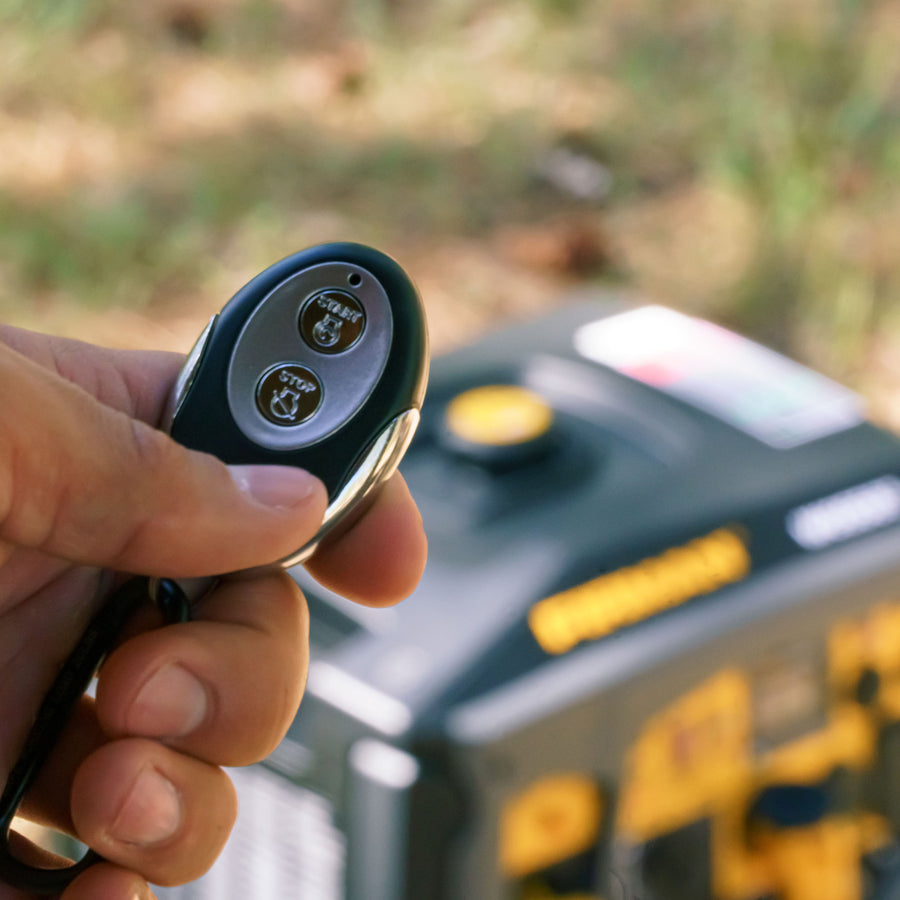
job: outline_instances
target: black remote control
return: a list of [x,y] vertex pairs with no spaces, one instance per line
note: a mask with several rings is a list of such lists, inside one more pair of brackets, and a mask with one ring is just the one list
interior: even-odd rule
[[170,410],[169,432],[181,444],[211,453],[228,463],[272,463],[305,467],[324,481],[330,500],[323,525],[315,539],[281,562],[290,566],[308,557],[326,534],[353,519],[367,497],[394,471],[416,428],[428,376],[427,333],[421,301],[410,279],[393,260],[368,246],[333,242],[301,251],[269,267],[240,290],[211,322],[191,353],[176,387]]

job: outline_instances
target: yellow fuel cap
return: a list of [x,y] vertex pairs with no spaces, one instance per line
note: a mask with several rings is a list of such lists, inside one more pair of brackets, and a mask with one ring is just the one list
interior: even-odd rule
[[481,386],[464,391],[449,401],[445,413],[445,434],[448,445],[454,450],[477,462],[489,465],[510,465],[533,459],[534,455],[545,450],[554,420],[554,409],[538,394],[521,386],[505,384]]
[[539,395],[525,388],[513,385],[485,385],[468,390],[456,396],[448,405],[446,412],[446,423],[450,431],[457,437],[470,443],[492,446],[514,446],[536,440],[548,432],[553,422],[553,410]]

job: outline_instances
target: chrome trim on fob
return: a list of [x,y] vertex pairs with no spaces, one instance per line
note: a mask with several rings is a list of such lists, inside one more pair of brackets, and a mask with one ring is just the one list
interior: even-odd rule
[[322,540],[344,522],[349,511],[358,509],[357,500],[361,501],[393,474],[411,441],[420,418],[419,410],[414,408],[402,413],[392,420],[372,443],[351,477],[327,508],[322,525],[314,538],[292,555],[281,560],[280,564],[286,568],[304,562],[315,552]]
[[161,427],[167,433],[171,433],[171,427],[192,384],[208,341],[219,314],[215,314],[211,318],[189,352],[179,373],[169,399],[163,418]]

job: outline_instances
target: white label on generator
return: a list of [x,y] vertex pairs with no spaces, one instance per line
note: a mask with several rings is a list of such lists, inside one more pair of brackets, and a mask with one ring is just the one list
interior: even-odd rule
[[648,306],[583,325],[574,335],[574,346],[581,355],[697,407],[777,449],[789,449],[853,427],[865,420],[861,397],[830,379],[767,348],[709,322],[657,306]]
[[239,813],[236,825],[223,853],[208,873],[194,883],[175,889],[153,888],[160,900],[247,900],[251,898],[278,898],[282,900],[342,900],[344,895],[345,841],[343,834],[334,826],[331,805],[327,800],[260,766],[229,771],[238,793]]
[[787,516],[786,525],[787,531],[798,545],[809,550],[818,550],[868,533],[896,522],[900,520],[900,479],[893,476],[884,476],[877,479],[858,485],[792,510]]

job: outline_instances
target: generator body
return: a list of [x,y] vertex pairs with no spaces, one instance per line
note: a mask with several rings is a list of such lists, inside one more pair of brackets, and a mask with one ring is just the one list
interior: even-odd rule
[[412,597],[390,610],[364,608],[326,591],[297,569],[311,612],[311,662],[306,695],[289,734],[270,760],[234,774],[240,797],[239,824],[219,863],[197,883],[158,894],[182,900],[552,900],[887,900],[900,866],[900,440],[867,421],[859,398],[828,379],[716,325],[669,310],[606,298],[557,310],[435,360],[419,432],[401,468],[421,509],[431,549],[423,580]]

